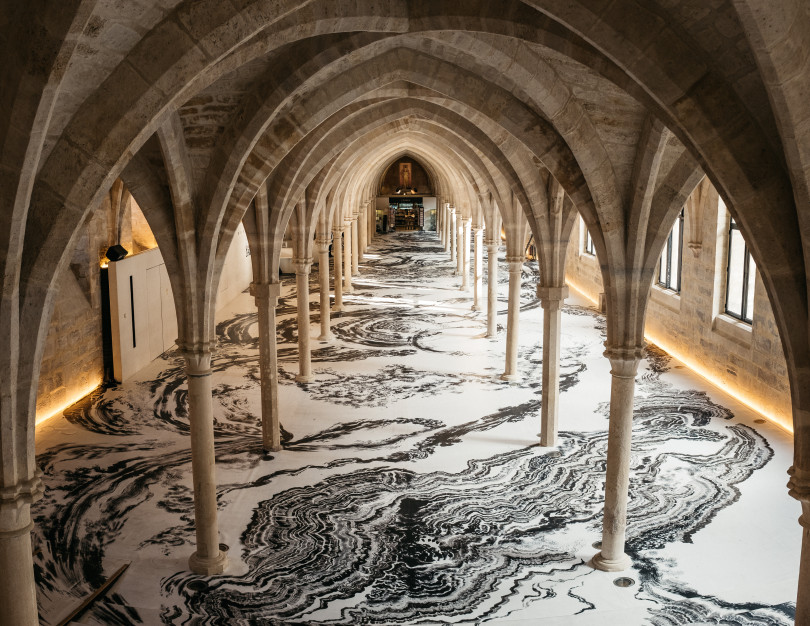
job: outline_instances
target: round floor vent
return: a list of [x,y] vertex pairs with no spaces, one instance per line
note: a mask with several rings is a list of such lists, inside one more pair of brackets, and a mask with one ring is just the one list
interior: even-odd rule
[[613,581],[615,586],[625,588],[635,585],[635,580],[631,578],[627,577],[619,577]]

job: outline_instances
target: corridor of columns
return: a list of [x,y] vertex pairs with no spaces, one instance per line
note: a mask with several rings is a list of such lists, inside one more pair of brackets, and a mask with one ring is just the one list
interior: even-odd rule
[[[308,383],[300,383],[295,274],[284,275],[276,311],[281,450],[266,452],[262,449],[257,316],[254,298],[243,292],[219,312],[217,324],[218,353],[212,367],[220,547],[231,556],[225,574],[201,577],[185,567],[195,531],[184,358],[172,349],[118,388],[101,390],[38,429],[36,443],[46,489],[44,498],[32,506],[38,595],[43,623],[55,624],[76,601],[70,590],[83,583],[101,584],[105,573],[131,561],[127,575],[81,619],[82,624],[199,623],[378,624],[500,623],[513,624],[792,624],[800,539],[794,531],[793,501],[782,490],[793,439],[652,346],[643,354],[637,378],[627,551],[633,566],[620,574],[595,570],[589,563],[601,538],[611,364],[604,357],[605,317],[573,291],[561,312],[559,427],[558,445],[541,447],[539,438],[544,310],[536,296],[537,262],[511,262],[519,271],[520,330],[515,375],[503,381],[510,271],[499,272],[494,336],[487,337],[487,306],[459,287],[463,282],[439,232],[408,231],[376,236],[366,250],[340,311],[331,311],[331,338],[320,342],[319,271],[309,272],[311,372]],[[487,246],[507,268],[506,251],[490,240]],[[343,252],[333,245],[333,263]]]

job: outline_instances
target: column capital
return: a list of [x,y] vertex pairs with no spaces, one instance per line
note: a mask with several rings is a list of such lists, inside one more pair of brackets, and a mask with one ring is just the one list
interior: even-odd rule
[[317,237],[315,241],[317,251],[320,254],[328,253],[331,240],[327,237]]
[[15,483],[15,484],[0,488],[0,538],[10,538],[30,531],[33,524],[30,517],[30,504],[40,499],[44,492],[44,486],[41,477],[41,473],[38,469],[33,478]]
[[524,260],[524,256],[507,256],[506,260],[509,266],[509,272],[518,272],[522,271]]
[[495,241],[487,240],[486,242],[485,240],[485,245],[488,251],[497,251],[500,247],[500,246],[499,242]]
[[294,258],[292,262],[295,269],[296,274],[309,274],[311,270],[312,262],[313,262],[312,258]]
[[482,225],[477,223],[473,223],[471,227],[473,232],[476,234],[482,233],[484,229]]
[[608,358],[611,364],[611,373],[614,377],[623,378],[635,378],[640,360],[644,357],[645,349],[643,345],[621,346],[617,346],[611,345],[605,342],[605,348],[604,356]]
[[806,470],[799,468],[794,465],[789,468],[787,472],[790,478],[787,484],[790,496],[804,503],[810,503],[810,470]]
[[462,216],[462,222],[466,225],[471,223],[472,221],[472,217],[470,216]]
[[557,306],[569,296],[569,289],[567,285],[557,286],[543,286],[538,283],[536,287],[537,296],[541,302],[541,306],[545,308],[555,302]]
[[183,342],[178,338],[177,343],[179,350],[186,362],[186,371],[189,376],[205,376],[211,374],[211,361],[213,342],[207,341],[201,341]]
[[277,299],[280,295],[280,291],[281,283],[276,281],[277,282],[252,282],[249,287],[249,292],[251,296],[253,296],[257,303],[260,301],[267,301],[273,299]]

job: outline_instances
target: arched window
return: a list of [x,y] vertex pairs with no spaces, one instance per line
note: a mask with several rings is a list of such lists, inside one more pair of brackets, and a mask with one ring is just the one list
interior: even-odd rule
[[680,293],[681,287],[681,276],[683,241],[684,208],[682,208],[668,237],[661,256],[659,263],[657,282],[661,287]]
[[725,313],[747,323],[752,323],[754,300],[754,289],[756,273],[756,266],[748,248],[734,219],[730,217],[730,225],[728,233],[728,247],[725,309]]

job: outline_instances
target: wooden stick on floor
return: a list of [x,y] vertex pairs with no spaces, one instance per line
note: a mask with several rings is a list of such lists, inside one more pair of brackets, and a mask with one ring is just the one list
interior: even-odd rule
[[116,581],[127,569],[132,564],[128,562],[119,568],[115,573],[87,598],[80,605],[58,624],[58,626],[66,626],[79,617],[91,607],[99,598],[103,596]]

